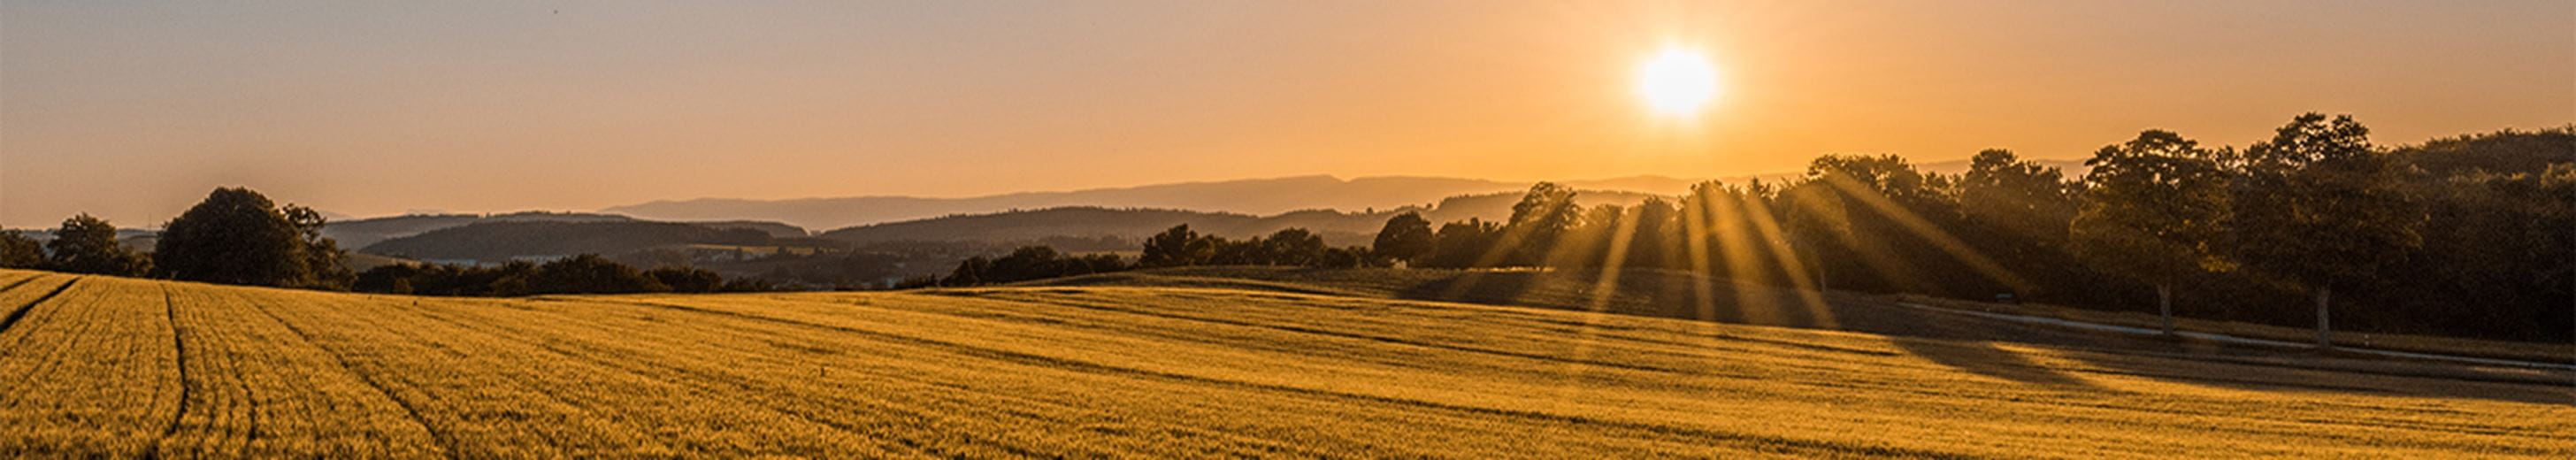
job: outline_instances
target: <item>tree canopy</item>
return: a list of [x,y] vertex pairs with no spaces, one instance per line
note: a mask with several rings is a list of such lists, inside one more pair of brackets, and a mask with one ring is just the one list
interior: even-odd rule
[[46,245],[49,252],[44,266],[51,270],[75,273],[100,274],[122,276],[142,276],[151,270],[150,258],[126,249],[119,244],[115,227],[107,221],[83,213],[65,220],[60,228],[55,231],[55,238]]
[[348,270],[340,265],[341,252],[331,240],[319,235],[325,221],[317,212],[292,205],[282,209],[260,193],[244,188],[220,188],[167,224],[156,245],[153,255],[157,274],[175,279],[230,284],[290,287],[347,288]]

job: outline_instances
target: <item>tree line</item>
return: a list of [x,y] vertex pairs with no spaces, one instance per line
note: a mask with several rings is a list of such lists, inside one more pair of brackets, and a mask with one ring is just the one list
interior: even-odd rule
[[1985,299],[2000,296],[2102,308],[2155,307],[2170,332],[2174,314],[2281,324],[2313,324],[2323,345],[2330,326],[2350,320],[2368,330],[2534,340],[2566,340],[2576,322],[2576,253],[2576,137],[2576,129],[2494,133],[2394,149],[2371,144],[2367,129],[2350,116],[2301,115],[2245,149],[2210,147],[2171,131],[2151,130],[2096,151],[2079,179],[2000,150],[1980,151],[1963,174],[1922,172],[1896,155],[1830,155],[1814,159],[1803,178],[1783,183],[1702,183],[1677,200],[1650,199],[1632,206],[1579,206],[1573,189],[1544,182],[1528,190],[1506,222],[1459,221],[1437,225],[1411,214],[1391,218],[1374,241],[1373,255],[1419,267],[1603,267],[1686,270],[1763,284]]
[[755,292],[776,290],[766,282],[749,279],[727,280],[714,271],[677,265],[640,270],[591,253],[541,263],[514,261],[492,266],[464,266],[435,264],[383,266],[358,274],[353,289],[360,292],[445,296],[516,296],[538,294],[590,294]]
[[14,232],[0,232],[0,268],[31,268],[73,273],[155,278],[227,284],[324,290],[433,295],[504,296],[533,294],[767,291],[773,287],[756,280],[725,280],[713,271],[679,266],[640,270],[590,254],[543,263],[515,262],[489,267],[393,264],[355,274],[346,264],[347,251],[320,233],[327,221],[317,210],[291,204],[282,206],[248,188],[220,188],[166,224],[148,254],[130,249],[119,242],[114,224],[83,213],[66,219],[50,241],[40,242]]
[[[1348,267],[1403,265],[1428,268],[1554,267],[1683,270],[1747,282],[1816,289],[1919,293],[1969,299],[2010,298],[2101,308],[2147,311],[2173,316],[2316,326],[2322,344],[2330,327],[2527,340],[2569,340],[2576,318],[2576,190],[2576,127],[2473,135],[2393,148],[2371,143],[2368,128],[2348,117],[2302,114],[2246,148],[2207,145],[2172,131],[2152,130],[2096,150],[2079,178],[2001,150],[1981,151],[1960,175],[1925,172],[1895,155],[1828,155],[1814,160],[1802,178],[1783,182],[1701,183],[1679,198],[1650,198],[1634,205],[1579,205],[1573,188],[1540,182],[1523,195],[1506,221],[1431,222],[1414,213],[1392,217],[1369,247],[1331,247],[1303,228],[1237,240],[1201,234],[1182,224],[1147,239],[1134,263],[1106,254],[1076,255],[1037,245],[996,257],[969,257],[948,275],[907,285],[979,285],[1141,268],[1201,265]],[[65,220],[50,242],[0,232],[0,266],[262,286],[451,295],[760,290],[756,282],[728,282],[700,269],[635,269],[593,256],[491,267],[391,266],[351,274],[336,243],[319,235],[325,219],[311,209],[275,203],[245,188],[221,188],[168,224],[149,255],[127,250],[107,221],[82,214]]]
[[1968,299],[2002,299],[2157,312],[2170,333],[2175,315],[2316,327],[2321,345],[2335,323],[2375,331],[2532,340],[2568,340],[2576,317],[2576,160],[2576,126],[2535,132],[2502,131],[2393,148],[2370,143],[2368,129],[2348,116],[2301,114],[2245,149],[2208,146],[2173,131],[2151,130],[2096,150],[2079,178],[2000,149],[1980,151],[1963,174],[1926,173],[1896,155],[1827,155],[1813,160],[1802,178],[1782,182],[1702,183],[1677,199],[1649,198],[1635,205],[1579,205],[1576,190],[1553,183],[1535,184],[1501,223],[1473,219],[1435,224],[1412,212],[1390,218],[1368,248],[1330,248],[1301,228],[1238,241],[1200,234],[1183,224],[1149,238],[1132,265],[1112,255],[1073,256],[1038,245],[996,258],[971,257],[945,278],[917,280],[909,285],[980,285],[1142,268],[1200,265],[1385,266],[1456,269],[1538,267],[1682,270],[1746,282],[1803,288],[1916,293]]
[[41,244],[15,232],[0,234],[0,267],[42,269],[73,273],[156,278],[228,284],[334,290],[345,290],[355,276],[343,263],[347,253],[320,232],[327,220],[314,210],[294,205],[279,206],[265,196],[245,188],[217,188],[207,198],[166,223],[148,254],[127,248],[118,240],[116,227],[108,221],[82,213],[65,220],[50,240]]
[[1388,260],[1367,247],[1329,247],[1320,236],[1302,228],[1286,228],[1268,235],[1235,240],[1196,232],[1185,223],[1147,238],[1137,259],[1131,264],[1115,254],[1065,254],[1045,245],[1025,246],[999,257],[969,257],[946,277],[910,281],[902,287],[984,285],[1147,268],[1208,265],[1297,266],[1303,267],[1344,268],[1388,265]]

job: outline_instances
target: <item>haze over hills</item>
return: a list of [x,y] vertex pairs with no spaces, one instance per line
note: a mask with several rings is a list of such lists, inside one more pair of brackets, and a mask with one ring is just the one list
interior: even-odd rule
[[[1324,209],[1356,212],[1428,205],[1449,197],[1525,191],[1532,183],[1464,178],[1399,176],[1344,179],[1325,175],[1274,178],[1180,183],[1049,192],[1025,192],[958,198],[898,196],[833,197],[772,200],[720,198],[657,201],[605,208],[600,211],[656,220],[751,220],[778,221],[807,228],[828,229],[957,215],[1076,206],[1171,209],[1270,216],[1292,211]],[[1703,180],[1657,176],[1634,176],[1608,179],[1557,181],[1577,189],[1677,196]],[[1918,164],[1921,170],[1953,175],[1967,170],[1966,159]],[[2070,177],[2080,177],[2085,170],[2081,160],[2034,160],[2044,165],[2061,168]],[[1797,177],[1802,173],[1788,172],[1716,179],[1735,184],[1756,179],[1775,181]]]
[[[933,247],[985,248],[985,252],[1042,243],[1068,250],[1131,250],[1146,237],[1183,223],[1203,233],[1232,238],[1260,236],[1291,227],[1315,232],[1334,246],[1367,245],[1387,219],[1401,212],[1419,212],[1436,223],[1477,219],[1505,221],[1519,194],[1506,192],[1446,198],[1431,207],[1412,206],[1361,212],[1307,210],[1260,216],[1246,214],[1169,209],[1074,206],[947,216],[836,229],[809,237],[800,228],[765,222],[672,222],[641,220],[614,215],[567,213],[525,213],[490,216],[420,216],[353,221],[341,232],[368,244],[353,246],[363,253],[440,261],[496,261],[527,258],[545,259],[584,253],[619,256],[696,244],[767,246],[831,246],[842,249],[929,244]],[[1632,205],[1652,195],[1630,192],[1588,191],[1577,197],[1583,205]],[[410,234],[387,236],[394,230],[417,230]]]
[[[333,218],[323,231],[324,235],[338,241],[342,248],[356,249],[365,248],[379,242],[445,229],[487,222],[635,222],[639,219],[621,215],[592,213],[527,211],[501,214],[442,214],[408,215],[346,220]],[[776,222],[744,221],[704,221],[684,223],[716,229],[752,229],[777,237],[801,237],[807,234],[806,229]]]
[[[1507,220],[1520,195],[1514,191],[1448,197],[1429,207],[1413,206],[1358,211],[1306,210],[1266,215],[1149,208],[1109,208],[1093,206],[1074,206],[960,215],[858,226],[823,232],[821,238],[855,244],[913,241],[1026,242],[1048,237],[1110,238],[1137,241],[1176,225],[1190,225],[1195,231],[1228,238],[1260,236],[1288,228],[1302,228],[1316,233],[1333,246],[1367,245],[1388,219],[1403,212],[1421,212],[1426,219],[1441,223],[1474,219],[1498,222]],[[1576,200],[1585,206],[1606,204],[1632,206],[1653,194],[1619,191],[1583,191]]]

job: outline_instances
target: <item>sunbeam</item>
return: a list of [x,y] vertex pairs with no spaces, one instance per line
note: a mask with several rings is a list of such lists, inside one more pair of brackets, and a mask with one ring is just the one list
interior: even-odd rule
[[1851,179],[1838,174],[1824,174],[1821,179],[1827,184],[1862,203],[1880,215],[1896,222],[1909,232],[1926,240],[1934,246],[1993,280],[2002,282],[2016,291],[2027,292],[2032,285],[2021,276],[2012,272],[1971,248],[1963,241],[1884,197]]

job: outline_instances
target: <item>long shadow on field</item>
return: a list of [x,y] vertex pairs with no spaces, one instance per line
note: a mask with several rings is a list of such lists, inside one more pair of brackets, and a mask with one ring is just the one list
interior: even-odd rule
[[1940,341],[1897,338],[1893,343],[1910,354],[1952,368],[1972,373],[2028,384],[2090,388],[2096,387],[2086,381],[2034,362],[2025,355],[2000,348],[1991,342],[1977,341]]
[[1401,290],[1395,296],[1408,299],[1557,308],[1599,306],[1604,313],[1800,328],[1845,330],[1893,336],[1952,340],[1957,342],[1900,339],[1895,342],[1909,353],[1958,370],[2027,384],[2087,386],[2086,381],[2033,362],[2028,358],[1985,342],[2003,337],[2030,336],[2019,331],[1999,331],[1985,322],[1964,322],[1957,317],[1899,307],[1824,300],[1784,289],[1729,283],[1714,285],[1705,295],[1690,283],[1706,278],[1683,274],[1632,270],[1618,280],[1604,302],[1592,302],[1599,287],[1594,274],[1586,271],[1477,273],[1429,281]]
[[[1237,267],[1195,271],[1156,271],[1125,279],[1099,280],[1092,284],[1165,285],[1188,280],[1232,280],[1202,286],[1300,291],[1334,291],[1408,299],[1518,306],[1730,323],[1849,331],[1938,341],[1896,339],[1896,346],[1933,362],[1963,371],[2023,383],[2045,385],[2084,384],[2078,374],[2123,375],[2205,386],[2256,391],[2314,391],[2482,399],[2557,404],[2576,403],[2569,372],[2539,372],[2315,356],[2301,351],[2177,342],[1986,319],[1901,306],[1872,297],[1838,294],[1824,297],[1783,288],[1715,280],[1688,273],[1630,269],[1595,303],[1600,278],[1595,271],[1489,271],[1260,269]],[[2051,367],[2001,347],[2006,341],[2092,351],[2063,355],[2077,362]],[[1699,283],[1709,285],[1704,298]]]

